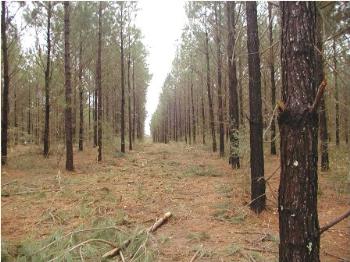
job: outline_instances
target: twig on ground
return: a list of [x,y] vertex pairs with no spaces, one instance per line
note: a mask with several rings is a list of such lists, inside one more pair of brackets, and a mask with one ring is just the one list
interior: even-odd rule
[[344,262],[350,262],[350,260],[346,258],[340,257],[336,255],[330,253],[326,251],[323,251],[325,255],[327,255],[338,259]]
[[197,258],[198,254],[199,256],[200,250],[201,249],[198,249],[191,259],[190,262],[194,262]]
[[5,183],[1,185],[2,187],[5,186],[15,183],[19,182],[16,180],[12,180],[14,181],[11,181],[7,183]]
[[320,235],[332,227],[346,218],[350,216],[350,209],[343,214],[337,218],[327,224],[321,228],[320,229],[319,233]]

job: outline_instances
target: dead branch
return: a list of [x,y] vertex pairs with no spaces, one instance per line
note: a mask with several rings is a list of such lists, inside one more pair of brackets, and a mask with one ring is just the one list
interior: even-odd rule
[[319,233],[320,235],[332,227],[346,218],[350,216],[350,209],[343,214],[337,218],[325,225],[326,226],[321,227]]
[[194,262],[197,258],[197,257],[200,252],[199,248],[191,259],[190,262]]
[[[103,255],[102,258],[112,258],[118,255],[120,255],[120,252],[124,249],[130,244],[131,240],[132,239],[127,239],[118,247],[116,247]],[[167,212],[164,216],[155,222],[146,232],[147,234],[155,232],[155,231],[165,223],[166,223],[171,216],[172,216],[171,212]],[[137,235],[143,234],[142,233],[146,231],[142,230],[137,233]]]
[[264,249],[255,248],[247,247],[243,247],[243,249],[247,250],[260,252],[271,253],[278,253],[277,251]]
[[165,223],[167,222],[167,220],[173,215],[169,212],[168,212],[166,213],[165,214],[165,215],[154,223],[153,226],[152,226],[146,231],[149,233],[155,232],[157,229]]
[[339,259],[340,261],[344,261],[345,262],[350,261],[348,259],[340,257],[336,255],[330,253],[326,251],[323,251],[325,255],[326,255]]
[[321,100],[323,96],[325,89],[327,85],[327,81],[325,78],[321,83],[319,87],[314,101],[312,105],[309,109],[310,112],[314,112],[316,111]]
[[5,186],[19,182],[16,180],[12,180],[14,181],[11,181],[7,183],[2,184],[1,186]]

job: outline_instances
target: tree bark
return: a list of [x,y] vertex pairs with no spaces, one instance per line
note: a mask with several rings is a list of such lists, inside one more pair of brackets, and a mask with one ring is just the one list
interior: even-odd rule
[[129,143],[129,150],[131,150],[133,149],[132,144],[132,121],[131,102],[131,88],[130,75],[131,57],[131,43],[130,28],[130,24],[128,27],[128,55],[127,70],[127,74],[128,92],[128,125]]
[[65,109],[65,120],[66,142],[66,170],[70,171],[74,171],[73,158],[73,154],[72,131],[72,98],[71,75],[71,69],[70,62],[71,64],[70,51],[70,2],[64,2],[64,42],[65,48],[64,52],[65,56],[65,98],[66,102]]
[[135,59],[133,56],[132,71],[132,78],[133,100],[133,113],[132,136],[132,140],[135,141],[135,137],[136,119],[136,98],[135,81]]
[[2,1],[1,26],[2,49],[3,65],[3,83],[2,106],[1,129],[1,161],[2,165],[7,164],[7,159],[8,137],[8,122],[9,100],[9,88],[10,84],[9,69],[8,53],[7,38],[7,26],[6,15],[7,9],[5,1]]
[[217,58],[217,64],[218,62],[217,70],[218,92],[218,110],[219,126],[220,156],[223,157],[225,152],[224,151],[224,136],[225,132],[224,131],[223,115],[222,82],[222,58],[220,45],[221,45],[220,33],[221,21],[221,4],[216,2],[215,11],[216,32]]
[[333,39],[333,56],[334,70],[333,75],[334,73],[334,78],[335,98],[335,122],[336,128],[335,132],[336,138],[336,145],[338,146],[340,143],[340,129],[339,124],[340,126],[339,113],[339,94],[338,79],[337,66],[336,41],[337,40]]
[[[276,105],[276,93],[275,76],[274,59],[273,38],[273,26],[272,7],[272,3],[270,2],[268,3],[269,25],[269,40],[270,50],[269,67],[270,71],[271,91],[271,101],[272,109],[274,109]],[[276,155],[276,144],[275,140],[276,134],[276,125],[274,115],[273,117],[272,115],[273,119],[271,123],[271,137],[270,152],[272,155]]]
[[320,260],[319,255],[320,241],[317,208],[317,153],[318,115],[315,110],[309,110],[309,105],[313,104],[316,94],[316,83],[315,79],[316,69],[315,52],[316,6],[315,2],[281,2],[282,20],[281,54],[282,78],[282,99],[284,106],[278,118],[281,140],[280,144],[281,164],[281,172],[278,201],[280,242],[279,249],[279,262],[310,261],[316,262]]
[[98,27],[98,44],[97,65],[97,74],[96,72],[97,78],[98,102],[98,162],[102,161],[102,86],[101,81],[102,83],[101,76],[101,60],[102,38],[102,2],[99,2],[99,6]]
[[[192,116],[192,130],[193,142],[195,145],[196,141],[196,125],[195,110],[194,103],[193,86],[193,68],[192,68],[191,73],[191,77],[190,94],[191,98]],[[191,66],[192,67],[193,67],[193,62]]]
[[51,52],[51,17],[52,13],[51,2],[48,2],[47,13],[47,58],[46,62],[45,79],[45,115],[44,136],[44,140],[43,138],[44,145],[44,149],[43,153],[44,157],[48,157],[49,153],[50,143],[50,93],[50,66],[51,62],[50,58]]
[[123,2],[121,2],[120,5],[120,40],[121,60],[121,152],[125,154],[125,90],[124,69],[124,53],[123,24]]
[[[83,89],[82,77],[83,71],[83,65],[82,61],[83,51],[83,43],[82,36],[80,33],[80,37],[79,56],[79,71],[78,75],[79,81],[79,151],[83,151],[84,133],[84,116],[83,97],[84,96]],[[89,105],[89,115],[90,113],[90,104]],[[89,117],[90,119],[90,114]],[[89,101],[90,102],[90,98]]]
[[227,53],[228,57],[228,73],[229,81],[228,85],[229,91],[229,127],[230,149],[229,163],[232,168],[240,168],[239,151],[239,113],[238,100],[237,83],[236,68],[235,45],[236,40],[235,35],[235,2],[226,2],[228,33]]
[[[323,96],[320,101],[319,120],[320,131],[321,165],[321,171],[325,171],[329,170],[328,141],[328,131],[327,124],[326,109],[325,100]],[[323,53],[323,41],[322,37],[323,33],[322,26],[322,19],[318,10],[317,12],[316,35],[316,46],[319,50],[315,52],[316,66],[317,71],[316,74],[316,87],[320,86],[321,82],[324,80],[325,76],[324,72]]]
[[206,53],[207,75],[207,85],[208,101],[209,107],[210,125],[212,137],[212,148],[213,152],[216,152],[217,150],[216,139],[216,135],[214,118],[213,105],[211,91],[211,87],[210,70],[209,51],[209,40],[208,33],[207,30],[205,34],[206,48]]
[[248,57],[249,79],[249,96],[250,118],[250,151],[251,173],[251,202],[250,206],[252,210],[258,213],[265,209],[266,201],[265,189],[264,170],[263,140],[262,135],[263,124],[262,121],[262,111],[261,88],[260,58],[259,55],[259,43],[257,19],[257,11],[256,2],[246,2],[247,26],[247,37]]

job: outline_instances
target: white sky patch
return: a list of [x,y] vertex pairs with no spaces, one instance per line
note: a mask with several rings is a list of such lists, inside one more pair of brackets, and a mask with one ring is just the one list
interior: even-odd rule
[[136,24],[138,28],[140,28],[144,37],[144,44],[149,52],[148,61],[150,72],[153,76],[148,88],[146,105],[147,115],[145,126],[145,131],[146,135],[150,135],[150,123],[152,115],[156,110],[163,83],[168,73],[170,73],[173,59],[175,55],[177,44],[180,39],[183,28],[187,20],[185,12],[185,2],[177,0],[166,1],[152,0],[146,0],[138,2],[139,11],[136,18]]

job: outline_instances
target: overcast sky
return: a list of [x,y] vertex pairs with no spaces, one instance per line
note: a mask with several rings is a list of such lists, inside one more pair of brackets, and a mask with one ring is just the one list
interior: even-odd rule
[[177,44],[177,40],[180,40],[181,32],[186,22],[185,8],[184,1],[174,0],[167,1],[151,0],[145,0],[138,3],[139,11],[136,20],[137,27],[141,28],[144,38],[144,43],[149,52],[148,61],[150,72],[153,76],[148,89],[146,109],[148,113],[145,125],[145,131],[149,136],[150,132],[149,124],[153,113],[156,109],[163,82],[170,71],[173,58],[174,58]]

